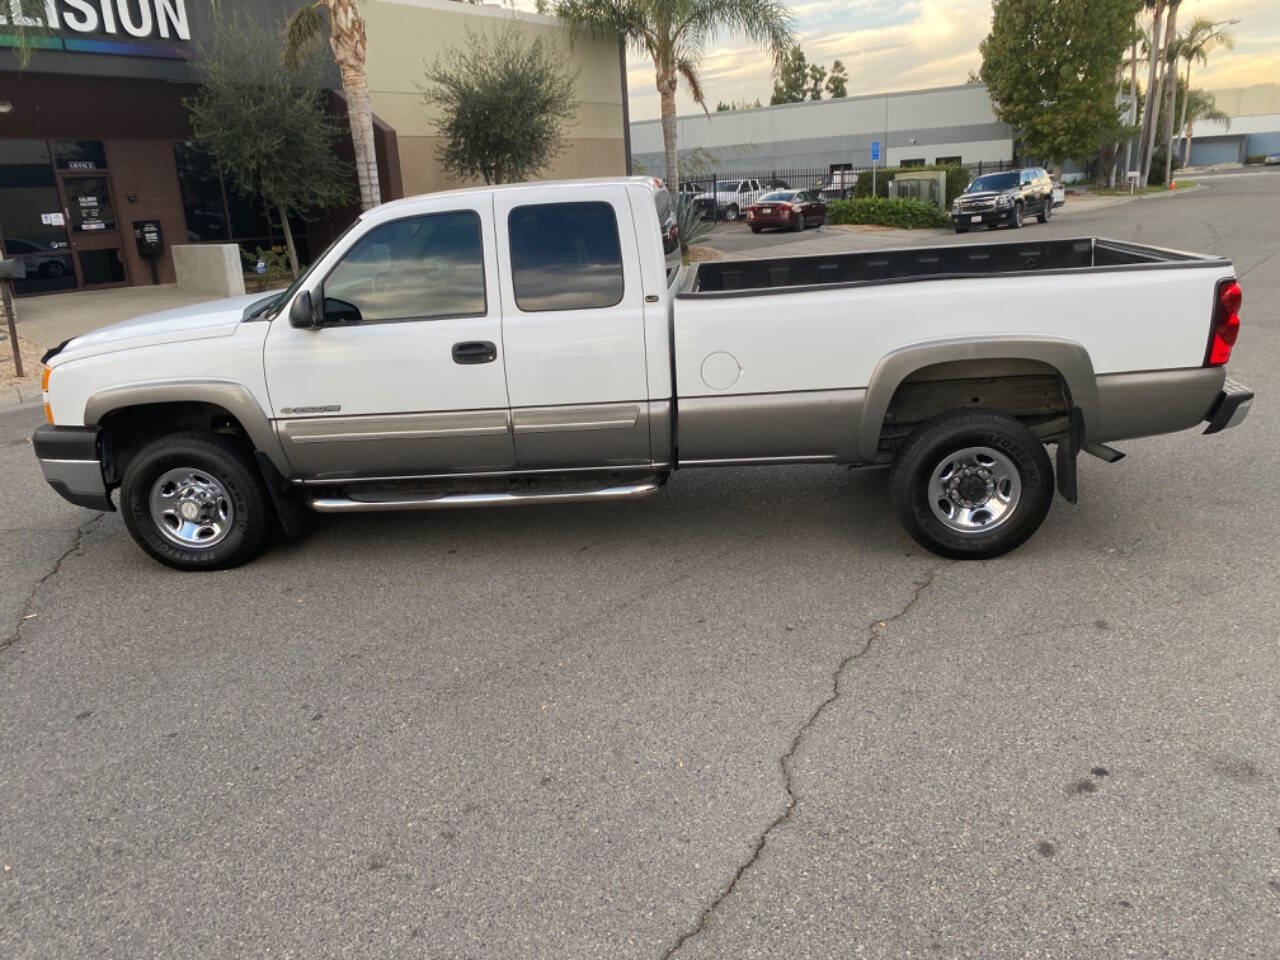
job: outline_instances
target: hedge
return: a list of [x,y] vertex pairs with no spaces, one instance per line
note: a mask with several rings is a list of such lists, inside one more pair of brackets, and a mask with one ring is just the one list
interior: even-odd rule
[[835,200],[828,203],[828,221],[834,224],[870,224],[906,228],[946,228],[952,225],[949,215],[932,203],[909,198],[863,197],[846,200]]
[[[946,204],[949,209],[955,197],[963,193],[971,180],[971,175],[968,169],[962,166],[950,166],[933,165],[912,167],[879,169],[875,173],[875,195],[879,197],[889,197],[888,184],[899,172],[946,171]],[[872,175],[870,171],[860,171],[854,190],[854,198],[870,197],[872,192]]]

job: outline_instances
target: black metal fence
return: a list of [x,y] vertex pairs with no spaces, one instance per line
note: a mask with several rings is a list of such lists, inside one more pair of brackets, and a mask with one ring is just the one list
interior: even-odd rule
[[[820,190],[828,200],[853,196],[856,182],[863,176],[872,177],[872,166],[837,162],[821,168],[779,168],[747,170],[690,172],[683,177],[679,188],[681,197],[693,203],[707,219],[736,220],[745,213],[745,207],[775,190]],[[968,164],[944,164],[948,166],[964,166],[972,179],[985,173],[1017,168],[1026,164],[1018,161],[980,161]],[[897,167],[878,166],[875,171],[881,175],[887,170],[894,173],[924,164],[907,164]]]

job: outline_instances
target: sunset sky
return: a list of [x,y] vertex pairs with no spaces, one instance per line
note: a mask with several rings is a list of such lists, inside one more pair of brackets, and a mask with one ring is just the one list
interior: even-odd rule
[[[849,95],[963,83],[980,64],[977,44],[988,32],[991,14],[990,0],[798,0],[791,4],[803,48],[809,60],[826,66],[840,58],[850,74]],[[1194,67],[1193,85],[1210,89],[1280,81],[1280,0],[1183,0],[1178,21],[1185,24],[1200,15],[1216,19],[1238,18],[1236,50],[1212,53],[1208,67]],[[730,36],[709,45],[701,67],[706,98],[713,109],[717,100],[759,100],[767,105],[772,87],[771,64],[759,53]],[[634,56],[628,67],[632,120],[653,119],[660,114],[651,63]],[[699,110],[686,95],[679,96],[681,114]]]

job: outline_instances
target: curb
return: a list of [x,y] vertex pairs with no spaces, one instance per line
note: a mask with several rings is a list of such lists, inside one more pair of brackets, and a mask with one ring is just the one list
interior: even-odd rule
[[30,384],[19,384],[0,387],[0,412],[6,412],[12,409],[19,409],[34,405],[40,402],[42,395],[41,387],[37,382]]

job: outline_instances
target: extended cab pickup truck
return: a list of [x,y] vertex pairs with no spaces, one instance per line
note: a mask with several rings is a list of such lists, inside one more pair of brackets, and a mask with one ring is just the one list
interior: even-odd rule
[[49,484],[71,502],[105,512],[117,487],[126,526],[143,549],[162,562],[184,569],[224,567],[250,559],[273,528],[296,533],[307,511],[352,512],[628,499],[655,492],[681,467],[821,463],[890,467],[894,507],[909,532],[925,547],[953,558],[991,557],[1022,543],[1043,521],[1055,488],[1074,502],[1079,451],[1114,460],[1111,442],[1207,424],[1208,434],[1243,420],[1253,394],[1225,377],[1239,325],[1240,290],[1227,260],[1092,238],[902,249],[681,266],[678,239],[663,231],[671,199],[653,180],[628,179],[461,190],[395,201],[363,214],[286,292],[156,313],[75,338],[45,355],[46,425],[33,444]]

